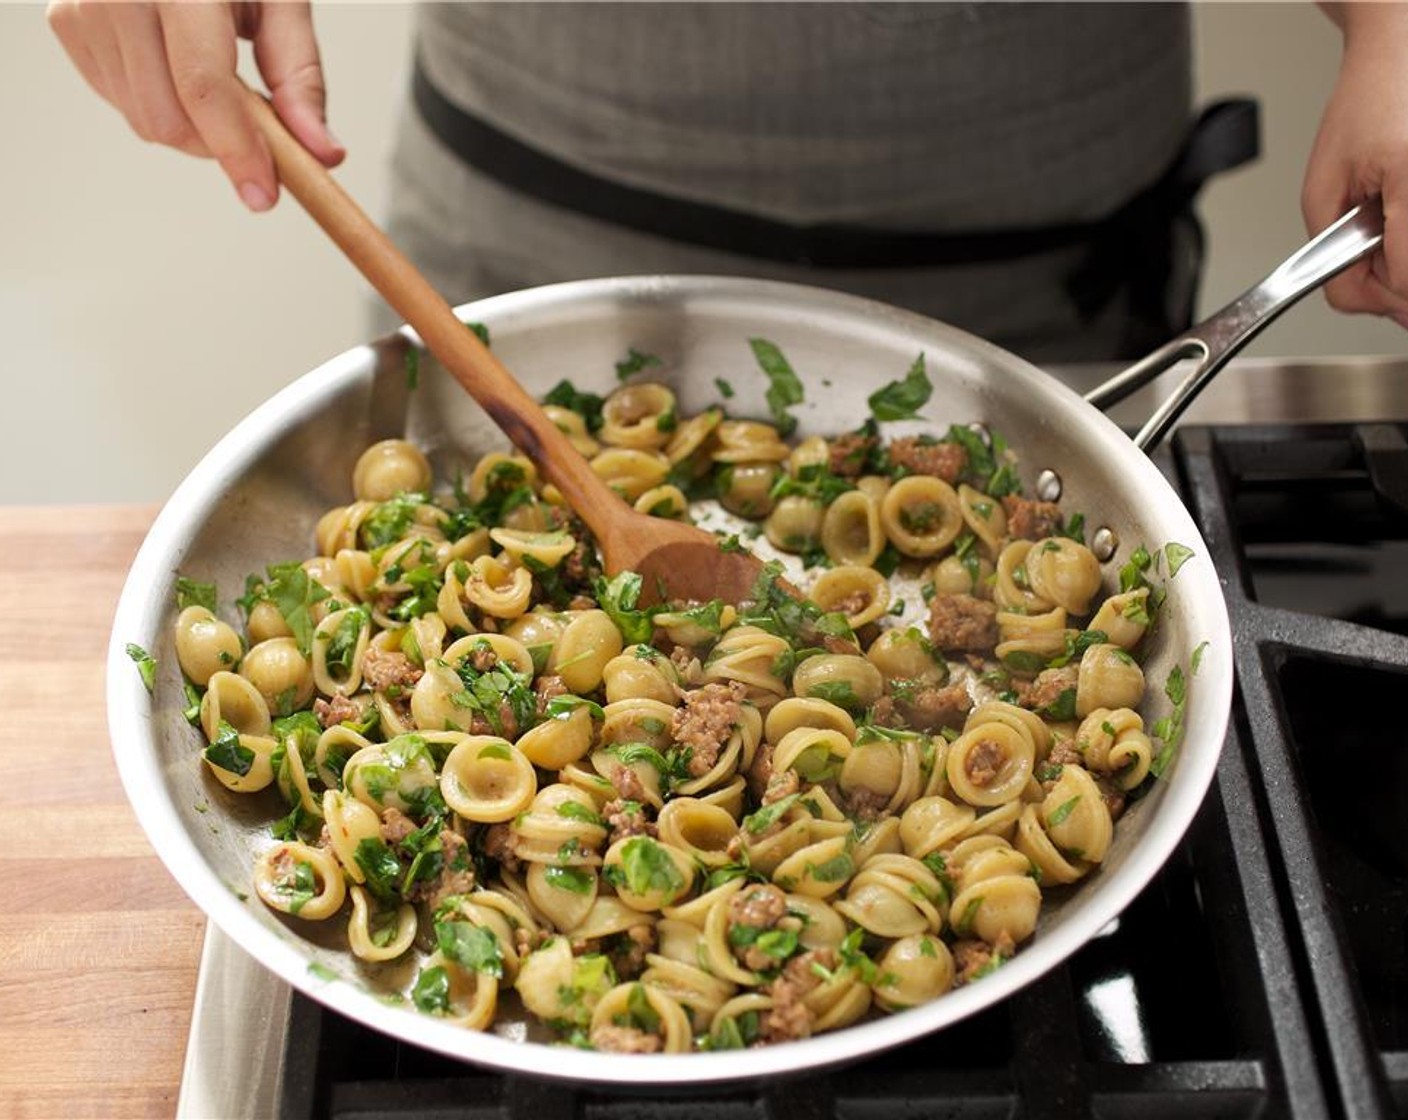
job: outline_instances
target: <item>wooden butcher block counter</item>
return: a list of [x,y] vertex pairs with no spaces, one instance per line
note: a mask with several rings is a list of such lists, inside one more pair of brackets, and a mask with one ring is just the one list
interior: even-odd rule
[[112,755],[105,713],[105,661],[114,611],[129,566],[157,510],[150,507],[34,507],[0,507],[0,899],[0,1117],[164,1117],[175,1113],[205,919],[156,857],[127,802]]

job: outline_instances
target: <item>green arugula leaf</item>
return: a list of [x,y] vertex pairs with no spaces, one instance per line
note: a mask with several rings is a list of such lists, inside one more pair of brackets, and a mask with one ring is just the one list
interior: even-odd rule
[[307,573],[298,562],[269,565],[267,572],[268,579],[257,588],[257,597],[273,603],[288,626],[301,652],[309,656],[314,626],[310,607],[330,597],[330,592]]
[[328,668],[340,677],[346,677],[351,671],[357,644],[363,627],[369,624],[370,612],[364,607],[355,607],[347,610],[332,633],[325,636],[325,661]]
[[476,712],[488,722],[496,735],[504,736],[505,730],[504,706],[510,710],[520,735],[537,723],[537,696],[531,687],[531,676],[517,672],[506,663],[500,662],[481,672],[475,669],[471,657],[466,657],[455,669],[465,687],[464,691],[450,695],[450,700],[455,706]]
[[671,900],[684,890],[685,882],[672,857],[659,843],[647,836],[635,836],[626,841],[620,849],[621,864],[607,867],[605,875],[617,887],[623,886],[634,895],[642,896],[657,892]]
[[421,970],[411,992],[412,1001],[419,1010],[426,1014],[445,1015],[449,1013],[450,1005],[450,989],[448,973],[442,965]]
[[378,837],[366,837],[358,842],[354,855],[355,861],[364,874],[367,888],[379,902],[390,905],[398,902],[401,896],[399,885],[403,873],[401,864],[385,841]]
[[214,765],[242,777],[249,773],[255,760],[255,752],[239,743],[239,731],[225,720],[221,720],[218,726],[217,735],[204,752],[204,757]]
[[766,394],[766,399],[776,427],[782,436],[789,435],[796,428],[797,420],[786,410],[793,405],[800,404],[804,399],[804,390],[800,380],[778,347],[770,341],[760,338],[752,338],[749,342],[757,363],[769,379],[769,387]]
[[504,976],[504,965],[502,951],[494,933],[486,927],[478,926],[466,921],[453,920],[434,922],[437,946],[445,957],[472,971],[499,977]]
[[890,382],[869,396],[868,403],[872,414],[877,421],[896,421],[916,417],[919,409],[927,403],[932,395],[933,387],[926,371],[924,355],[921,351],[908,371],[904,379]]
[[625,571],[609,580],[599,575],[594,582],[594,592],[599,605],[621,632],[627,644],[650,642],[654,630],[653,617],[662,610],[659,606],[647,609],[638,608],[642,587],[642,577],[637,573]]

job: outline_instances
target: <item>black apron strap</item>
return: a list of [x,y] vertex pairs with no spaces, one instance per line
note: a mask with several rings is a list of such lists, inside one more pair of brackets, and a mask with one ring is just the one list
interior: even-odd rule
[[1123,358],[1137,357],[1188,328],[1194,317],[1205,235],[1192,207],[1203,186],[1213,176],[1245,165],[1260,155],[1260,115],[1257,101],[1241,98],[1216,102],[1202,110],[1177,158],[1159,180],[1118,212],[1092,242],[1081,264],[1067,279],[1067,291],[1084,320],[1090,321],[1120,298],[1129,322],[1121,349]]
[[[413,71],[412,98],[422,118],[439,141],[477,171],[522,194],[548,204],[646,234],[752,258],[829,269],[889,269],[922,268],[1019,260],[1060,249],[1109,241],[1112,231],[1127,229],[1130,210],[1144,210],[1139,198],[1104,220],[1027,229],[1003,229],[957,233],[871,229],[843,224],[795,224],[617,183],[557,159],[508,134],[449,101],[431,81],[418,58]],[[1197,174],[1199,163],[1188,166],[1187,175]]]

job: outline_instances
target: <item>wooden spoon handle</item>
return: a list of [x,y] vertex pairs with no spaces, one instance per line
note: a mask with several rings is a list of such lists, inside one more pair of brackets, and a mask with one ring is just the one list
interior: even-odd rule
[[249,108],[271,150],[281,182],[390,305],[417,331],[428,348],[557,489],[598,538],[602,540],[621,499],[605,484],[513,376],[452,311],[447,302],[335,180],[326,168],[290,134],[265,98],[248,89]]

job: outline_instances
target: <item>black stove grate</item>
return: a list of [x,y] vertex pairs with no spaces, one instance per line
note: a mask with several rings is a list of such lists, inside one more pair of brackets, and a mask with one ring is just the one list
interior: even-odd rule
[[1351,1120],[1408,1115],[1408,736],[1395,708],[1408,690],[1408,449],[1405,424],[1184,428],[1175,445],[1185,497],[1226,581],[1233,630],[1238,684],[1250,729],[1248,761],[1260,778],[1256,787],[1277,856],[1278,889],[1315,1027],[1317,1053],[1337,1111]]
[[[1408,1114],[1408,744],[1385,701],[1408,686],[1408,612],[1398,599],[1408,567],[1396,563],[1408,535],[1403,430],[1392,425],[1302,428],[1184,428],[1169,459],[1227,585],[1240,683],[1229,738],[1210,794],[1178,852],[1120,919],[1061,967],[1006,1002],[953,1027],[838,1071],[722,1093],[606,1095],[484,1071],[371,1032],[295,994],[280,1104],[285,1117],[524,1118],[528,1120],[773,1120],[1056,1117],[1146,1118],[1383,1117]],[[1363,593],[1346,594],[1349,579],[1365,581]]]

